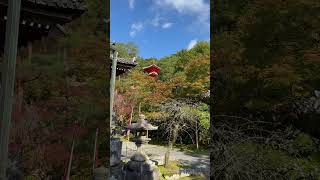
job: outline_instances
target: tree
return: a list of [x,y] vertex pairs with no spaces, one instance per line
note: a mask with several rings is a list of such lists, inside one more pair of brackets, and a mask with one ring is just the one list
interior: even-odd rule
[[134,43],[130,42],[128,43],[116,43],[116,49],[118,53],[118,57],[123,58],[130,58],[137,57],[137,56],[139,52],[138,48]]
[[[269,1],[260,0],[255,2],[245,1],[222,4],[219,0],[216,4],[217,13],[216,36],[214,36],[214,67],[212,71],[214,82],[214,119],[212,123],[214,148],[213,159],[214,164],[213,170],[215,178],[232,179],[236,178],[245,179],[256,179],[270,177],[277,179],[307,178],[311,179],[320,175],[314,171],[314,159],[306,160],[304,154],[298,153],[300,158],[310,169],[298,168],[299,164],[295,159],[296,155],[290,154],[291,149],[285,145],[294,140],[297,134],[303,134],[296,125],[294,121],[306,121],[297,112],[293,105],[302,99],[310,97],[311,93],[318,88],[318,77],[314,74],[319,72],[315,68],[319,66],[318,55],[318,38],[319,19],[311,20],[320,13],[314,8],[319,6],[319,2],[314,0],[293,0],[287,1],[273,0]],[[276,168],[272,162],[279,162]],[[314,151],[318,152],[317,147],[313,146]],[[319,141],[316,137],[313,141]],[[288,162],[295,165],[290,166]],[[259,163],[264,165],[259,167]]]
[[208,92],[210,89],[210,55],[208,54],[206,55],[196,57],[198,58],[193,59],[187,64],[185,68],[186,82],[189,83],[187,89],[188,89],[187,94],[188,95],[199,96],[200,94]]
[[210,143],[210,112],[209,112],[210,110],[208,105],[203,103],[199,103],[201,104],[197,104],[195,108],[191,109],[195,114],[195,118],[197,119],[198,124],[194,125],[196,126],[196,128],[195,132],[197,136],[199,133],[199,138],[196,138],[197,144],[197,149],[198,147],[199,141],[205,144],[209,145]]
[[141,103],[142,110],[147,111],[154,109],[160,106],[160,103],[164,101],[171,96],[171,88],[172,84],[160,81],[149,76],[145,74],[140,69],[136,69],[119,81],[117,81],[118,92],[123,95],[127,102],[130,102],[133,106],[137,107],[137,105]]
[[[181,132],[185,132],[186,133],[192,138],[193,137],[189,134],[188,129],[194,125],[197,120],[196,114],[192,112],[192,105],[180,100],[179,101],[175,100],[170,100],[166,101],[168,102],[164,102],[161,108],[162,115],[159,120],[162,121],[161,125],[165,130],[165,134],[169,135],[168,136],[168,149],[165,155],[165,166],[167,166],[169,162],[170,156],[170,152],[177,139],[177,138]],[[198,133],[197,130],[196,133]]]

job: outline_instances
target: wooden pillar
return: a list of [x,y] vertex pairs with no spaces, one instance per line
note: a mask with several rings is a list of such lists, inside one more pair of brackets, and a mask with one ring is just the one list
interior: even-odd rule
[[110,85],[110,126],[111,128],[111,123],[113,119],[112,120],[113,114],[113,110],[114,98],[115,84],[116,74],[116,70],[117,62],[118,52],[115,52],[115,54],[113,58],[112,59],[112,71]]
[[13,99],[14,93],[15,73],[17,53],[20,15],[21,0],[16,0],[12,1],[8,1],[8,7],[6,29],[5,41],[4,56],[2,67],[1,95],[0,108],[0,155],[0,180],[7,180],[6,172],[8,165],[8,145],[10,132],[10,125],[12,109]]

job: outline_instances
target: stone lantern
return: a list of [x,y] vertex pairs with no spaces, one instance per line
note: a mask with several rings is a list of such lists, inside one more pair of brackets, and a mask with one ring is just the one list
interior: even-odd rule
[[128,129],[132,131],[136,136],[133,140],[135,143],[137,147],[137,152],[131,157],[129,162],[126,164],[125,169],[125,180],[159,180],[160,175],[159,171],[156,170],[154,164],[148,157],[144,152],[142,148],[142,145],[148,143],[151,139],[146,136],[146,132],[150,130],[156,130],[159,128],[150,124],[145,120],[145,116],[141,114],[139,119],[137,123],[134,123],[128,126]]

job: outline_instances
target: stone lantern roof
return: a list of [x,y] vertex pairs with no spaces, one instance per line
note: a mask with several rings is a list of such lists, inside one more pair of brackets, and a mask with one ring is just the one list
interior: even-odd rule
[[156,130],[159,128],[156,126],[154,126],[149,123],[145,120],[145,116],[144,115],[140,115],[140,118],[137,123],[133,123],[127,127],[129,129],[133,131],[137,131],[152,130]]

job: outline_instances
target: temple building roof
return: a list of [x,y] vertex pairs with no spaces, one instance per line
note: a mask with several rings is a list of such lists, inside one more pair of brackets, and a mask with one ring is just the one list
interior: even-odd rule
[[134,68],[137,64],[135,60],[135,58],[129,59],[131,58],[118,58],[117,61],[117,70],[116,75],[118,76],[127,72],[130,72],[132,68]]
[[60,8],[76,10],[84,10],[86,9],[84,4],[84,0],[22,0],[22,2],[31,3],[38,5],[50,7],[56,8]]
[[136,60],[135,62],[135,58],[118,58],[117,61],[117,63],[124,64],[133,65],[137,65]]
[[[118,76],[127,72],[131,71],[131,69],[135,67],[137,64],[135,56],[134,58],[124,58],[118,57],[117,60],[117,69],[116,73],[117,73],[116,75]],[[113,51],[113,52],[117,50],[116,49],[115,43],[110,43],[110,50]],[[111,52],[110,56],[110,60],[112,61],[112,52]],[[112,67],[112,63],[111,62],[111,67]]]
[[[19,46],[23,46],[32,41],[40,39],[44,36],[47,36],[50,30],[55,29],[62,32],[62,27],[63,25],[72,21],[82,15],[86,10],[84,0],[22,0],[21,3],[20,30],[19,28]],[[7,16],[8,0],[0,0],[0,52],[3,51],[4,42],[5,38],[5,29],[7,20]]]

